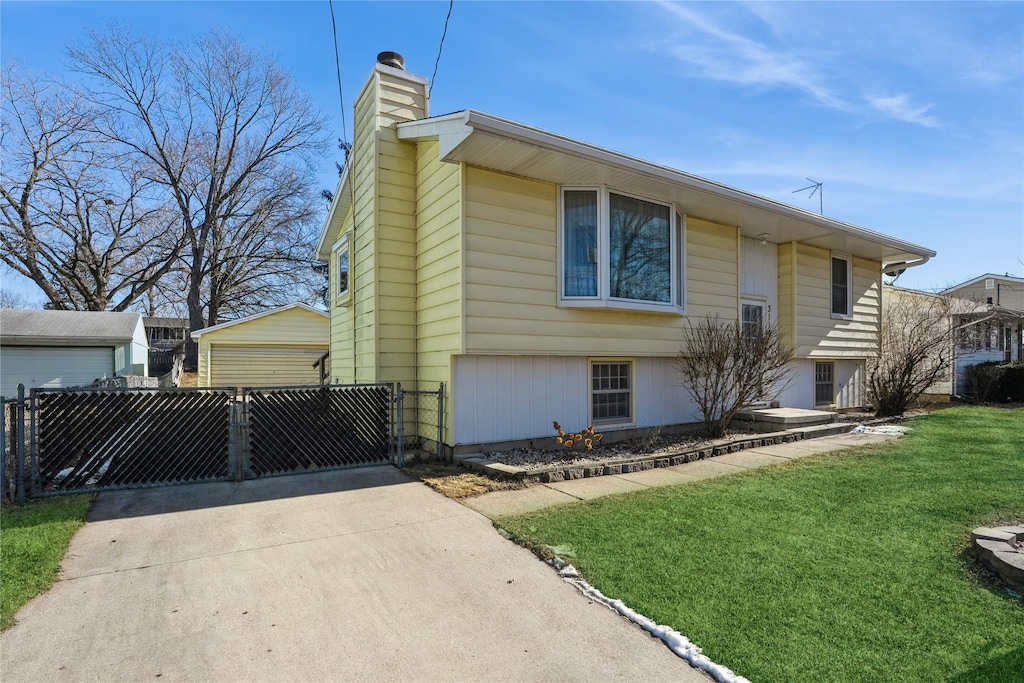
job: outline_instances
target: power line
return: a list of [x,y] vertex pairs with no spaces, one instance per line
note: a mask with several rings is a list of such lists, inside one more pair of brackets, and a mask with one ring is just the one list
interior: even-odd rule
[[433,73],[428,90],[428,100],[431,94],[433,86],[435,81],[439,63],[441,56],[444,42],[448,27],[449,21],[452,11],[454,0],[449,0],[449,6],[440,43]]
[[332,29],[334,40],[334,47],[336,62],[336,72],[342,121],[343,125],[342,132],[342,141],[347,147],[347,125],[343,95],[340,67],[340,60],[336,27],[335,16],[333,9],[333,0],[329,0],[329,4],[332,23]]

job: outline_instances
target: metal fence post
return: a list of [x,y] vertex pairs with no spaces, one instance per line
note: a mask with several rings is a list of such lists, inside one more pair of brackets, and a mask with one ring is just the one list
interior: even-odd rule
[[241,406],[238,395],[237,388],[232,388],[233,394],[231,398],[231,407],[229,413],[228,455],[228,477],[237,481],[241,481],[241,471],[239,453],[240,448],[239,429]]
[[403,407],[404,399],[404,394],[400,383],[396,383],[397,417],[397,466],[400,468],[404,467],[404,411]]
[[445,383],[441,382],[439,385],[438,395],[437,446],[437,454],[438,460],[447,460],[445,452],[444,438],[445,420]]
[[20,505],[25,505],[25,449],[24,444],[25,430],[24,426],[25,388],[24,384],[19,384],[17,390],[17,400],[15,414],[15,434],[16,462],[16,502]]
[[37,415],[39,406],[37,389],[31,389],[27,408],[30,416],[29,450],[30,472],[31,476],[30,481],[32,491],[38,493],[41,489],[39,474],[38,443],[38,426]]
[[8,465],[7,444],[7,438],[8,402],[5,397],[0,397],[0,412],[2,410],[3,426],[0,430],[0,461],[2,461],[2,465],[0,465],[0,502],[7,499],[9,495],[7,469]]

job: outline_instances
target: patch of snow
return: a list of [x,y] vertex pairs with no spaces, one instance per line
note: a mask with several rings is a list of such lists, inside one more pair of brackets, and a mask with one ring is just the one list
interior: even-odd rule
[[570,565],[562,569],[560,573],[565,581],[573,585],[591,599],[604,605],[664,642],[672,651],[695,667],[706,672],[720,683],[750,683],[749,680],[735,673],[727,667],[717,664],[704,655],[700,648],[674,629],[658,624],[628,607],[620,600],[610,599],[585,581],[579,578],[576,569]]
[[74,467],[68,467],[60,471],[54,476],[54,480],[61,480],[71,475],[73,471]]
[[902,436],[910,429],[908,427],[893,425],[877,425],[871,426],[859,425],[849,432],[852,433],[876,434]]

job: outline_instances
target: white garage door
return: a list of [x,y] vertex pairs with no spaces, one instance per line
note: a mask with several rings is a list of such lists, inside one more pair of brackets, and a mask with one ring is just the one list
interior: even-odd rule
[[217,387],[249,387],[307,385],[319,383],[319,369],[311,366],[328,350],[328,346],[291,346],[261,345],[257,346],[214,344],[210,348],[210,385]]
[[112,377],[114,373],[113,361],[114,356],[112,347],[59,348],[55,347],[4,347],[0,352],[0,393],[7,397],[16,396],[18,383],[24,383],[26,390],[36,387],[59,388],[86,385],[103,376]]

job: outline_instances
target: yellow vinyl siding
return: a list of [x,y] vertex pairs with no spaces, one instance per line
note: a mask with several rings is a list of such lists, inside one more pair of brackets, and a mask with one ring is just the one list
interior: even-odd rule
[[857,258],[852,259],[852,278],[853,318],[848,320],[831,318],[831,254],[828,250],[797,243],[789,243],[779,247],[779,315],[780,327],[787,340],[795,340],[797,357],[826,359],[874,357],[878,353],[880,314],[880,263]]
[[[603,309],[557,307],[557,273],[558,185],[468,167],[466,171],[465,266],[465,354],[503,354],[621,356],[672,356],[678,352],[684,318],[678,315]],[[688,217],[687,222],[687,310],[691,316],[717,312],[725,319],[736,317],[738,297],[737,229]]]
[[319,369],[312,366],[327,350],[326,344],[318,346],[276,345],[235,345],[213,344],[210,349],[211,386],[256,387],[314,385],[319,384]]
[[417,232],[415,268],[417,293],[416,336],[416,350],[417,380],[426,388],[440,382],[451,383],[451,357],[460,351],[461,327],[461,311],[459,301],[461,286],[461,212],[459,208],[462,191],[462,173],[458,165],[438,161],[438,146],[436,142],[418,144],[416,161],[417,167]]
[[[250,362],[228,353],[224,349],[257,348],[278,350],[285,355],[290,354],[289,347],[318,349],[317,356],[310,361],[310,370],[318,376],[319,370],[311,367],[312,362],[329,349],[331,322],[324,316],[299,308],[291,308],[202,334],[199,339],[198,380],[200,386],[221,386],[226,376],[239,376],[231,367],[241,367]],[[253,386],[259,378],[267,375],[260,375],[260,367],[255,367],[248,386]]]

